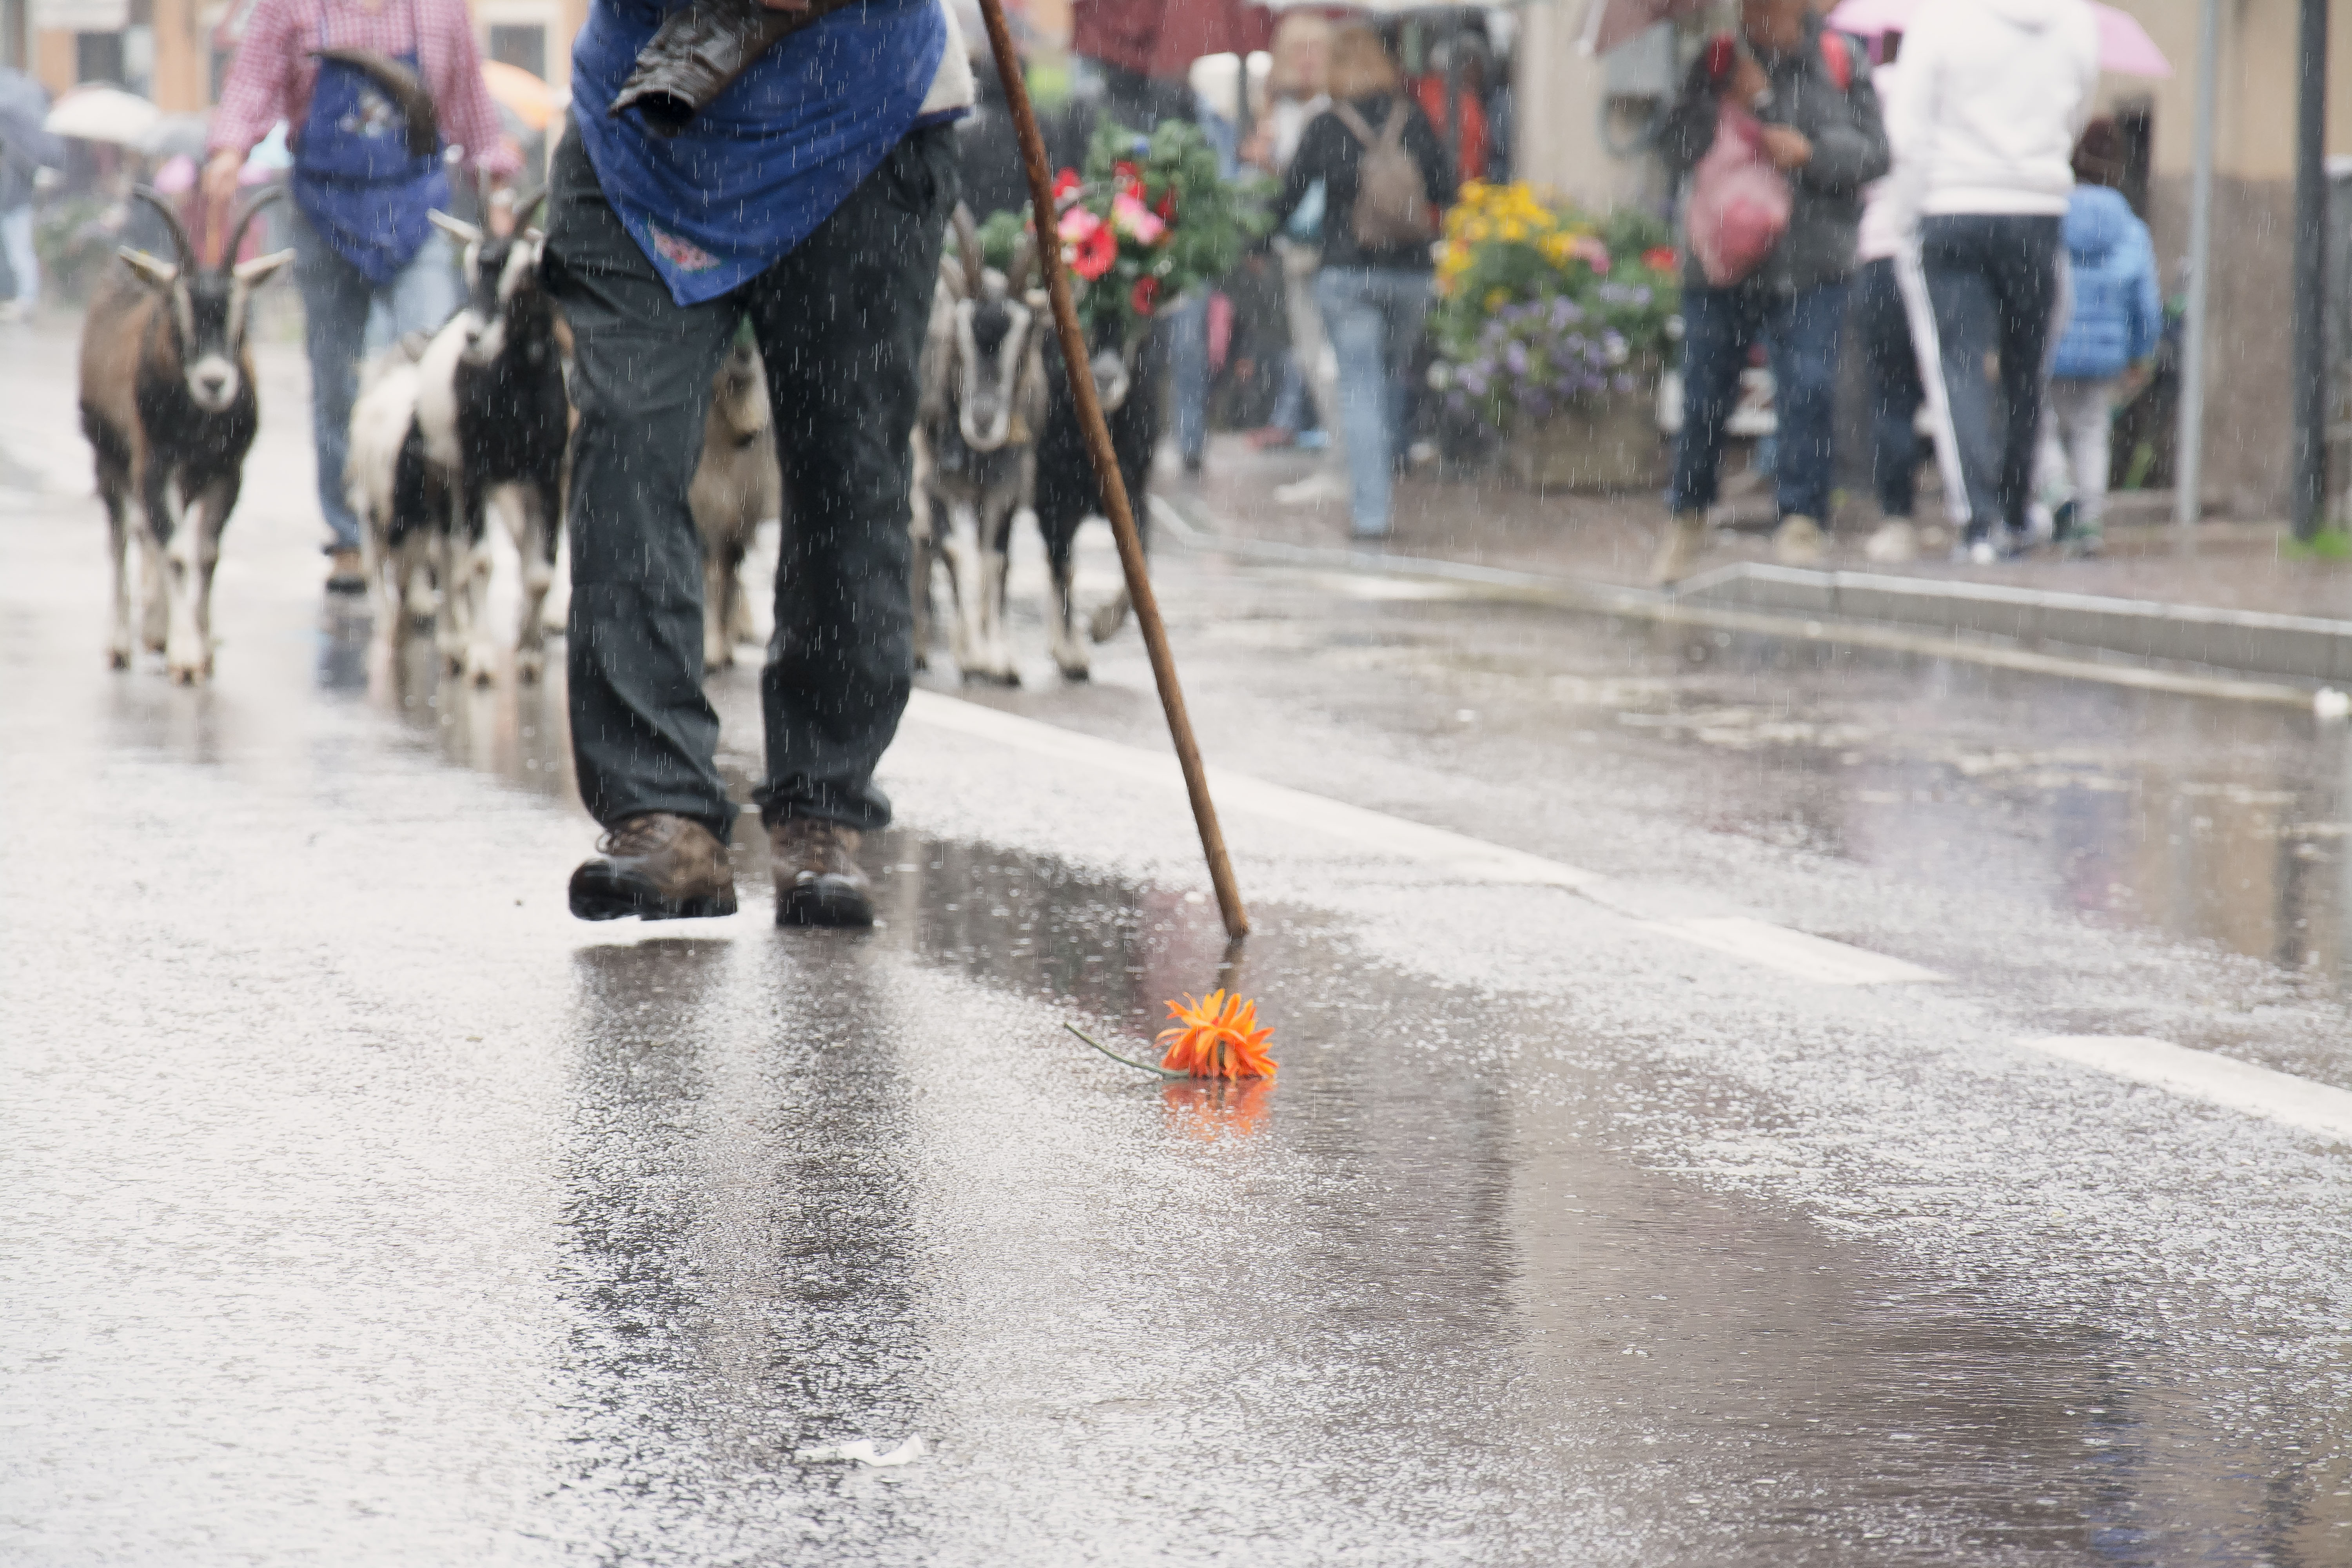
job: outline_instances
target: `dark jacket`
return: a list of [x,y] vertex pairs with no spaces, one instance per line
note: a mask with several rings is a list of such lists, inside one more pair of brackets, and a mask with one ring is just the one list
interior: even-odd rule
[[[1848,86],[1841,90],[1822,51],[1820,20],[1809,17],[1804,45],[1786,56],[1759,58],[1770,84],[1769,100],[1756,112],[1765,123],[1789,126],[1806,135],[1812,143],[1812,159],[1801,168],[1786,172],[1793,194],[1789,228],[1764,264],[1744,283],[1787,294],[1844,279],[1853,269],[1863,186],[1886,174],[1892,160],[1864,47],[1845,40],[1852,68]],[[1702,51],[1664,124],[1658,145],[1678,179],[1685,177],[1707,151],[1715,137],[1720,94],[1706,72],[1706,53]],[[1686,286],[1706,287],[1694,259],[1685,265]]]
[[[1350,221],[1359,191],[1362,146],[1337,115],[1327,110],[1307,125],[1286,174],[1275,216],[1277,228],[1287,221],[1318,179],[1324,184],[1326,199],[1322,226],[1322,264],[1327,267],[1431,270],[1433,264],[1428,243],[1385,246],[1368,250],[1357,244]],[[1455,200],[1455,175],[1442,141],[1418,106],[1384,92],[1352,100],[1352,106],[1376,137],[1394,105],[1402,101],[1408,118],[1402,142],[1421,167],[1428,200],[1440,210]]]

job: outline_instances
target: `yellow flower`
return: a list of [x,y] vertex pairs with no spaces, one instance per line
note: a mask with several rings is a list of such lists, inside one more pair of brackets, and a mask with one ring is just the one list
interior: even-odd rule
[[1497,310],[1504,305],[1509,302],[1509,291],[1500,286],[1489,289],[1484,298],[1483,304],[1484,310],[1490,314]]

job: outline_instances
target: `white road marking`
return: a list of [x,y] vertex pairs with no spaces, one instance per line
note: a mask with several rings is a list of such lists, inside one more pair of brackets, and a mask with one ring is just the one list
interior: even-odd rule
[[2326,1136],[2352,1141],[2352,1092],[2235,1059],[2149,1037],[2063,1036],[2024,1040],[2029,1048],[2119,1076]]
[[1711,917],[1639,923],[1695,943],[1820,983],[1848,985],[1935,983],[1946,977],[1912,963],[1848,944],[1747,917]]
[[[1596,893],[1608,881],[1601,873],[1212,766],[1209,784],[1219,807],[1342,840],[1370,854],[1440,862],[1475,879]],[[1934,982],[1944,978],[1928,970],[1860,948],[1741,916],[1635,921],[1637,925],[1809,981],[1848,985]],[[911,697],[907,717],[923,723],[1161,787],[1181,797],[1181,775],[1173,757],[1075,732],[1024,717],[919,689]]]

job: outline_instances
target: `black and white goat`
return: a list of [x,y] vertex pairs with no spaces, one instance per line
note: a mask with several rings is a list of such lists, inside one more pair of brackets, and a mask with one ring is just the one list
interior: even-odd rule
[[[1047,407],[1036,445],[1036,475],[1034,505],[1047,556],[1055,599],[1052,616],[1056,662],[1066,679],[1087,679],[1089,666],[1086,639],[1079,637],[1074,587],[1074,543],[1080,527],[1089,518],[1108,515],[1071,390],[1062,354],[1046,354]],[[1152,322],[1124,331],[1114,322],[1098,317],[1089,346],[1091,378],[1100,402],[1139,538],[1148,549],[1150,540],[1149,479],[1163,426],[1162,381],[1166,360],[1162,335]],[[1094,612],[1086,629],[1093,643],[1106,641],[1122,626],[1132,606],[1123,583],[1117,594]]]
[[732,348],[714,375],[701,455],[688,490],[688,502],[702,545],[705,563],[705,671],[733,666],[737,644],[757,640],[756,627],[740,579],[740,567],[759,524],[782,513],[782,479],[764,365],[756,345],[745,340]]
[[[415,419],[425,458],[448,500],[438,552],[442,602],[436,631],[449,668],[484,685],[494,679],[498,650],[483,614],[493,556],[485,528],[485,509],[495,503],[505,516],[521,561],[521,598],[514,659],[519,679],[535,681],[544,668],[543,605],[553,581],[559,542],[570,420],[555,308],[539,276],[543,233],[533,226],[498,237],[438,211],[431,220],[462,245],[468,300],[429,343],[421,361]],[[516,204],[515,219],[520,224],[541,197],[536,195]]]
[[392,345],[365,365],[352,415],[345,476],[348,502],[362,523],[366,577],[375,595],[374,637],[384,651],[396,651],[408,629],[426,624],[433,613],[427,594],[436,542],[446,528],[446,500],[426,460],[415,416],[422,378],[421,361],[431,336],[416,331]]
[[234,258],[256,214],[280,192],[275,187],[249,205],[231,229],[220,265],[202,267],[174,210],[143,185],[133,193],[163,216],[176,254],[172,262],[125,247],[89,306],[80,344],[79,400],[82,426],[94,452],[98,488],[108,514],[113,568],[111,663],[127,668],[135,649],[126,547],[134,530],[141,547],[143,605],[137,642],[163,653],[172,679],[192,685],[211,674],[210,595],[224,526],[239,496],[242,464],[259,425],[253,366],[247,339],[251,295],[294,257],[290,249],[240,263]]
[[[1028,290],[1035,256],[1027,236],[1005,273],[985,267],[970,210],[960,205],[953,216],[959,255],[942,258],[920,366],[921,403],[913,433],[912,582],[918,664],[925,663],[930,638],[932,563],[944,558],[953,595],[952,656],[964,679],[1018,684],[1005,628],[1006,563],[1011,534],[1030,506],[1035,481],[1035,435],[1045,412],[1043,343],[1050,326],[1044,300]],[[1057,640],[1054,657],[1062,664],[1066,652]]]

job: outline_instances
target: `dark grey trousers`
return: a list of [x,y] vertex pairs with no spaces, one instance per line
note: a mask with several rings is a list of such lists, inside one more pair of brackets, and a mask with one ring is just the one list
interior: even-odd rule
[[887,825],[891,807],[872,775],[901,718],[911,682],[908,503],[919,358],[947,219],[959,194],[953,129],[942,126],[911,132],[814,234],[768,271],[719,300],[681,308],[609,206],[577,137],[565,137],[552,168],[545,275],[574,335],[574,433],[568,519],[573,586],[568,629],[569,702],[576,773],[587,808],[606,826],[654,810],[698,818],[726,838],[736,813],[713,763],[719,720],[703,694],[702,558],[687,497],[701,446],[712,374],[747,316],[765,360],[786,490],[786,524],[775,592],[776,627],[761,679],[767,769],[754,797],[769,824],[803,815],[867,830]]

